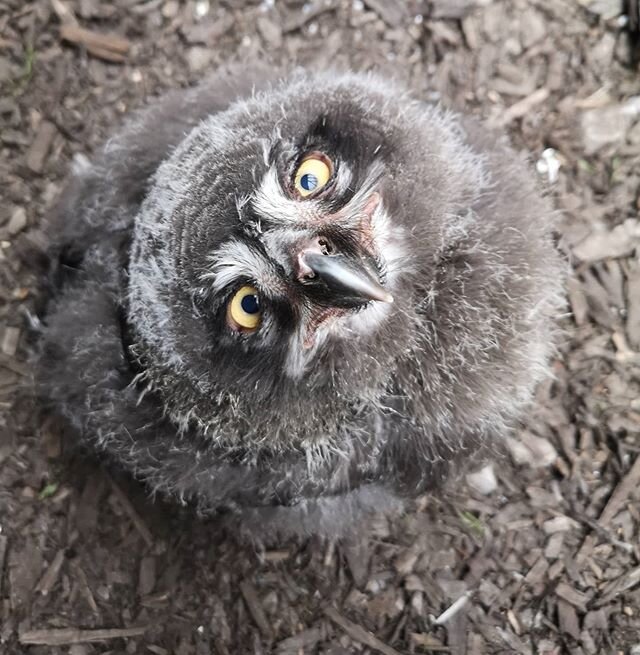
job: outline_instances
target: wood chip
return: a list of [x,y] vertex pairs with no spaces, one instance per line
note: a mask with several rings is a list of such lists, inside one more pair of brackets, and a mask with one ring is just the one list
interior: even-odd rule
[[269,550],[264,553],[264,560],[272,563],[276,563],[288,560],[291,556],[291,552],[288,550]]
[[452,605],[443,612],[435,619],[435,623],[439,625],[445,624],[458,614],[466,605],[472,593],[468,591],[457,599]]
[[86,630],[73,628],[59,629],[50,629],[30,630],[24,631],[19,634],[19,643],[27,645],[38,645],[59,646],[73,644],[103,641],[119,638],[125,638],[141,636],[148,630],[148,625],[121,629],[106,629]]
[[579,326],[586,325],[588,318],[588,303],[581,284],[574,278],[570,278],[567,285],[567,291],[572,312],[575,323]]
[[302,652],[303,653],[312,652],[318,643],[327,639],[327,631],[322,623],[303,631],[278,643],[276,650],[277,655],[297,655]]
[[473,9],[476,4],[476,0],[432,0],[432,4],[431,18],[438,20],[459,20],[463,18]]
[[607,526],[616,515],[631,493],[637,489],[640,484],[640,456],[639,454],[630,470],[620,482],[604,508],[597,522],[603,526]]
[[150,556],[141,558],[139,574],[138,591],[141,596],[145,596],[152,593],[156,584],[156,558]]
[[534,467],[539,467],[550,466],[555,463],[558,455],[556,450],[549,440],[534,434],[528,430],[523,430],[520,436],[521,441],[529,450],[533,455],[533,460],[530,464]]
[[460,46],[462,38],[459,30],[451,28],[446,23],[438,21],[428,21],[425,25],[427,29],[431,32],[433,38],[437,41],[453,46]]
[[557,586],[555,591],[556,595],[582,611],[586,611],[586,606],[590,599],[590,596],[576,590],[565,582],[560,582]]
[[299,29],[309,22],[325,12],[331,11],[336,9],[336,5],[332,3],[321,2],[317,2],[313,5],[310,5],[310,9],[298,12],[286,22],[283,29],[284,34],[295,31]]
[[100,613],[92,591],[88,583],[86,574],[77,560],[72,560],[71,567],[74,573],[78,583],[80,591],[94,614],[99,615]]
[[41,574],[43,561],[42,552],[35,542],[36,540],[26,541],[21,548],[12,547],[8,554],[8,587],[11,605],[14,610],[21,607],[26,607],[31,601],[33,591]]
[[[11,217],[6,226],[6,231],[9,236],[14,236],[26,228],[28,224],[26,209],[23,207],[17,207],[12,213]],[[11,353],[5,353],[11,355]]]
[[527,573],[524,579],[525,582],[530,585],[535,585],[543,581],[545,576],[549,568],[549,564],[544,557],[540,557]]
[[147,650],[148,650],[155,655],[170,655],[169,651],[164,648],[161,647],[156,645],[147,645]]
[[421,554],[420,549],[421,543],[416,542],[412,547],[401,552],[394,560],[393,565],[398,574],[403,577],[408,576],[413,570]]
[[153,547],[154,540],[151,532],[133,506],[130,501],[121,489],[116,484],[111,478],[109,481],[114,494],[140,534],[148,547]]
[[563,551],[564,541],[565,535],[562,533],[556,533],[551,536],[544,551],[545,558],[550,559],[556,559],[560,556]]
[[633,219],[628,219],[616,226],[611,231],[596,230],[573,248],[573,254],[582,262],[593,263],[608,258],[616,258],[630,255],[640,244],[640,221]]
[[36,591],[44,596],[48,595],[51,590],[54,586],[58,578],[65,559],[65,550],[60,548],[49,566],[36,586]]
[[541,104],[549,98],[550,93],[549,89],[543,87],[535,91],[526,97],[512,105],[503,113],[501,117],[494,122],[501,126],[505,126],[513,121],[523,117],[537,105]]
[[493,465],[489,464],[479,470],[467,474],[465,477],[467,483],[476,493],[483,495],[488,495],[494,492],[498,488],[498,483],[494,472]]
[[72,10],[61,0],[51,0],[51,4],[53,9],[61,23],[65,24],[69,24],[77,26],[78,22],[76,17]]
[[451,650],[448,646],[444,646],[439,640],[431,635],[422,633],[411,633],[410,637],[413,644],[428,652],[451,652]]
[[522,634],[522,629],[519,618],[516,614],[512,609],[507,609],[507,619],[511,627],[515,633],[519,636]]
[[252,617],[257,626],[265,637],[269,639],[273,638],[271,627],[268,621],[258,597],[257,593],[254,587],[249,581],[246,580],[240,583],[240,590]]
[[640,263],[637,263],[635,267],[631,271],[627,283],[627,317],[626,324],[627,338],[634,349],[640,351]]
[[364,0],[366,5],[375,12],[391,27],[399,27],[408,19],[408,13],[405,4],[402,0]]
[[640,584],[640,567],[635,567],[618,578],[608,583],[602,590],[596,600],[598,606],[603,606],[607,604],[617,597],[621,593],[635,587]]
[[351,621],[344,617],[333,607],[327,607],[324,612],[327,617],[334,623],[340,627],[349,637],[362,644],[384,655],[399,655],[398,651],[384,643],[363,627]]
[[0,598],[4,598],[3,589],[4,567],[6,556],[8,540],[6,536],[0,535]]
[[41,173],[57,130],[54,124],[44,119],[40,124],[34,140],[29,149],[26,156],[26,163],[28,168],[32,171],[37,174]]
[[584,111],[580,117],[580,123],[585,154],[592,155],[606,146],[614,147],[623,142],[640,110],[640,97],[634,96],[621,103],[617,103],[594,109]]
[[130,43],[127,39],[114,35],[107,35],[82,28],[72,24],[63,24],[60,29],[60,35],[61,39],[85,47],[89,53],[96,57],[110,62],[119,63],[123,63],[130,48]]
[[283,38],[281,25],[271,20],[266,16],[260,16],[257,20],[257,27],[267,45],[274,49],[282,48],[282,38]]
[[573,606],[564,600],[558,600],[558,616],[560,629],[574,638],[574,639],[579,640],[580,636],[580,626],[578,616]]
[[367,582],[369,571],[369,566],[371,555],[371,551],[369,541],[365,536],[360,535],[350,537],[343,542],[342,547],[351,574],[356,585],[359,589],[363,589]]
[[542,527],[545,533],[549,535],[559,532],[565,532],[576,528],[580,525],[576,521],[564,515],[559,515],[544,522]]
[[43,448],[48,459],[53,459],[59,458],[62,453],[62,442],[63,424],[61,419],[54,415],[49,415],[43,420],[40,431]]
[[234,25],[235,20],[233,15],[229,14],[225,14],[219,19],[213,22],[198,23],[186,25],[181,28],[182,33],[185,39],[190,45],[199,44],[214,46],[218,40],[231,30]]
[[3,353],[10,357],[14,356],[17,350],[20,338],[21,332],[20,328],[14,327],[6,327],[2,340],[1,349]]

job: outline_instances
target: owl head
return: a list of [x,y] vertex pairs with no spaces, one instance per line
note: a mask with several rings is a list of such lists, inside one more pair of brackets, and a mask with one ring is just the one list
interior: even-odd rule
[[140,386],[160,396],[168,416],[184,431],[195,425],[220,446],[262,445],[271,449],[337,440],[356,424],[353,418],[379,412],[395,413],[431,435],[455,424],[477,426],[507,415],[528,396],[548,354],[545,317],[553,303],[545,301],[545,284],[555,289],[553,265],[545,272],[542,261],[549,250],[548,224],[538,217],[549,210],[522,173],[510,175],[516,157],[477,128],[465,129],[453,115],[409,97],[407,93],[371,75],[298,75],[208,117],[190,132],[159,168],[134,225],[126,313],[132,329],[131,352],[141,365]]

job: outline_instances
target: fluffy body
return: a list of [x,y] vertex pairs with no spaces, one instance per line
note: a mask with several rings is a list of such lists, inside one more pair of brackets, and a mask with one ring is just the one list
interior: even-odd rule
[[[205,512],[232,510],[250,530],[263,534],[338,534],[367,512],[397,510],[406,498],[441,484],[453,464],[506,432],[529,401],[536,383],[546,374],[553,347],[554,318],[562,304],[563,265],[552,241],[553,210],[537,189],[525,161],[502,139],[478,124],[415,99],[388,81],[370,75],[298,73],[282,81],[259,82],[220,74],[195,89],[172,93],[134,116],[89,164],[77,167],[52,219],[55,291],[46,313],[38,383],[43,400],[70,422],[84,444],[95,448],[160,492],[197,504]],[[328,232],[347,247],[364,234],[383,283],[396,298],[393,304],[374,303],[321,321],[315,304],[292,282],[291,243]],[[339,160],[331,198],[295,199],[285,184],[300,153],[320,146]],[[256,336],[229,334],[223,319],[228,290],[243,282],[255,284],[267,301],[262,327]]]

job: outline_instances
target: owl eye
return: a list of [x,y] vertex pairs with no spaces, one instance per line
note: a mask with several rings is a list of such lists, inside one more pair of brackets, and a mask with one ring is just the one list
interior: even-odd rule
[[228,305],[227,314],[227,321],[230,326],[237,331],[250,332],[257,330],[261,322],[261,314],[259,293],[255,288],[249,285],[245,285],[236,292]]
[[302,161],[295,174],[294,181],[294,187],[301,197],[306,197],[319,191],[325,186],[331,177],[332,171],[330,161],[322,155],[318,154],[313,154]]

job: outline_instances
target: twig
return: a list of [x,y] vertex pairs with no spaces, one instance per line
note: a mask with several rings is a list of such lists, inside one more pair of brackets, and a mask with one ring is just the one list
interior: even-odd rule
[[632,554],[634,553],[634,546],[631,544],[617,539],[612,535],[608,529],[603,526],[598,522],[587,517],[573,512],[572,517],[590,528],[599,534],[611,544],[627,553]]
[[314,649],[318,642],[325,640],[327,637],[327,631],[324,623],[313,626],[279,642],[276,651],[279,655],[283,655],[286,653],[292,653],[310,652]]
[[371,9],[386,23],[392,28],[398,28],[408,19],[408,12],[404,2],[397,0],[365,0],[365,4]]
[[621,507],[631,493],[637,488],[640,483],[640,456],[638,456],[630,470],[620,482],[604,508],[598,519],[598,523],[603,527],[609,524],[611,520],[615,517]]
[[78,21],[75,15],[71,9],[64,3],[60,0],[51,0],[51,4],[53,9],[61,23],[73,25],[78,26]]
[[112,490],[122,507],[133,523],[148,547],[152,547],[154,542],[153,535],[133,506],[125,494],[116,484],[112,479],[109,479]]
[[271,640],[273,636],[271,628],[269,624],[263,609],[259,601],[256,590],[250,582],[246,580],[240,583],[240,589],[250,613],[254,621],[264,636]]
[[333,4],[323,4],[319,3],[314,6],[308,11],[300,11],[285,23],[283,27],[283,33],[290,33],[303,27],[308,22],[316,18],[323,13],[335,10],[337,5]]
[[411,640],[415,645],[420,647],[420,648],[429,652],[438,652],[451,653],[452,649],[448,646],[445,646],[432,636],[427,634],[417,633],[411,633]]
[[6,536],[0,536],[0,598],[4,597],[2,596],[2,585],[4,566],[7,548],[8,540]]
[[[631,492],[637,487],[640,482],[640,455],[638,455],[634,463],[629,471],[619,483],[598,518],[597,523],[603,531],[608,532],[607,527],[610,522],[616,515]],[[581,561],[590,553],[596,541],[592,535],[587,535],[576,554],[576,560]],[[618,544],[609,539],[616,547]],[[626,550],[624,546],[621,547]]]
[[80,593],[84,596],[93,613],[99,616],[100,612],[90,587],[89,586],[86,574],[80,564],[76,561],[72,561],[72,568],[79,584]]
[[29,149],[26,156],[26,165],[31,171],[38,174],[41,173],[57,132],[55,125],[48,121],[43,120],[40,125],[37,131],[36,136]]
[[102,641],[119,638],[123,638],[140,636],[144,634],[148,628],[148,625],[121,629],[107,629],[85,630],[73,628],[61,629],[49,629],[31,630],[25,631],[19,634],[19,640],[21,644],[57,646],[64,645]]
[[291,556],[291,551],[282,549],[284,550],[274,550],[266,551],[263,556],[264,561],[274,563],[276,563],[288,560]]
[[333,607],[327,607],[324,611],[326,616],[333,622],[343,629],[348,636],[362,644],[385,655],[399,655],[398,651],[381,641],[371,633],[358,624],[352,622],[344,617]]
[[583,612],[586,612],[587,605],[591,599],[591,596],[585,593],[579,591],[570,586],[569,583],[561,582],[556,586],[555,593],[556,595],[569,603]]
[[36,590],[45,597],[49,593],[55,584],[59,576],[65,557],[65,549],[59,549],[54,558],[36,586]]
[[434,622],[438,625],[442,625],[452,618],[459,612],[461,611],[468,601],[473,592],[467,591],[464,595],[459,598],[447,609],[443,612],[436,618]]
[[84,46],[89,53],[97,57],[111,62],[120,63],[125,62],[125,57],[130,48],[130,42],[126,39],[113,35],[106,35],[79,27],[79,26],[68,23],[62,25],[60,29],[60,35],[62,39],[78,45]]
[[640,567],[636,567],[618,578],[610,582],[604,587],[596,600],[596,606],[601,607],[607,604],[621,593],[632,588],[640,583]]
[[3,367],[21,376],[25,377],[30,374],[30,370],[24,363],[9,357],[3,353],[0,352],[0,367]]
[[522,117],[530,111],[535,106],[542,103],[547,100],[550,94],[549,89],[543,87],[535,91],[528,96],[517,102],[509,107],[496,122],[500,126],[505,126],[514,120]]

